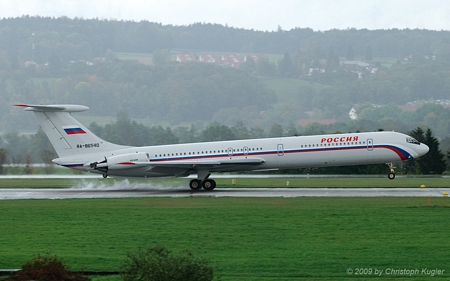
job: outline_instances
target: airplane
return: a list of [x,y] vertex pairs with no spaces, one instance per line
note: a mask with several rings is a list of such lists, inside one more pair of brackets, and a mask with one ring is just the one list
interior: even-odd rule
[[395,172],[392,162],[410,160],[425,155],[429,150],[428,146],[405,134],[387,131],[286,137],[207,142],[137,147],[127,146],[110,143],[98,137],[73,117],[71,113],[89,110],[88,106],[67,104],[55,105],[34,105],[21,103],[14,106],[24,107],[24,111],[33,111],[53,146],[58,156],[53,162],[58,165],[86,172],[101,174],[105,177],[185,177],[196,174],[197,178],[190,180],[189,187],[193,190],[203,189],[211,192],[216,186],[216,182],[209,178],[211,173],[253,171],[263,171],[315,167],[323,167],[386,163],[390,166],[389,179],[395,179]]

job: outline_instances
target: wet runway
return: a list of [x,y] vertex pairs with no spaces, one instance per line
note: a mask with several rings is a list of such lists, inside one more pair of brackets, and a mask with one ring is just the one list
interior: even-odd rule
[[248,188],[218,188],[213,191],[194,191],[184,188],[159,188],[137,189],[96,189],[69,188],[65,189],[0,189],[0,200],[27,199],[52,199],[91,198],[120,198],[153,197],[284,197],[288,198],[293,197],[431,197],[441,197],[446,196],[445,193],[450,191],[450,188],[352,188]]

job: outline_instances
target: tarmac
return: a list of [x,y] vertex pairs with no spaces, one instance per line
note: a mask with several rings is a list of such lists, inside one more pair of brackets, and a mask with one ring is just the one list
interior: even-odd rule
[[299,197],[431,197],[445,197],[450,188],[217,188],[213,191],[195,191],[185,188],[165,188],[109,189],[105,188],[99,189],[72,188],[58,189],[0,189],[0,200],[35,199],[77,199],[100,198],[126,198],[149,197],[251,197],[282,197],[286,198]]

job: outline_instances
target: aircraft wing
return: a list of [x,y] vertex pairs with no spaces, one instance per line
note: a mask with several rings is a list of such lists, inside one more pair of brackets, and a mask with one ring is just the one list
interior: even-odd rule
[[265,160],[261,158],[237,158],[233,159],[188,160],[175,160],[157,161],[153,160],[147,161],[134,161],[118,162],[116,168],[122,169],[133,168],[143,168],[147,167],[149,172],[162,173],[171,173],[177,176],[186,176],[201,170],[206,170],[210,172],[229,172],[247,170],[258,170],[259,166],[265,163]]
[[218,167],[226,165],[226,166],[233,165],[258,165],[262,164],[266,161],[261,158],[255,158],[250,158],[223,159],[199,160],[185,160],[163,161],[157,161],[151,160],[148,162],[130,162],[131,165],[145,166],[158,167],[166,167],[189,168],[195,168]]

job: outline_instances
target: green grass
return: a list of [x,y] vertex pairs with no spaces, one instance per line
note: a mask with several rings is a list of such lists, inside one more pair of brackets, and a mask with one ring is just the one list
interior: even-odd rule
[[118,59],[127,60],[136,60],[140,62],[141,63],[150,65],[154,64],[152,62],[153,53],[133,53],[119,52],[115,52],[115,56],[116,55]]
[[[403,178],[399,177],[394,180],[388,180],[387,177],[361,178],[348,178],[340,177],[320,178],[316,177],[306,178],[240,178],[237,174],[236,179],[236,184],[232,184],[232,178],[215,178],[218,188],[253,188],[257,187],[268,188],[288,187],[293,188],[322,188],[326,187],[335,188],[419,188],[422,184],[429,188],[450,188],[450,179],[446,178],[423,177],[411,178]],[[114,185],[116,187],[122,183],[125,189],[127,185],[134,183],[144,184],[149,186],[188,187],[189,179],[183,178],[155,179],[114,179],[112,178],[102,179],[100,174],[98,178],[88,179],[36,179],[32,178],[10,179],[6,178],[0,179],[0,188],[64,188],[82,186],[89,183],[100,184],[106,187]]]
[[304,87],[310,87],[318,91],[319,91],[326,86],[316,83],[298,79],[292,78],[267,78],[263,80],[266,86],[281,95],[277,98],[283,98],[289,99],[298,98],[300,94],[299,95],[299,90]]
[[[22,200],[0,201],[0,268],[16,268],[37,253],[52,253],[64,258],[65,262],[75,270],[116,270],[128,251],[134,251],[139,247],[159,243],[175,251],[190,249],[195,255],[210,258],[221,280],[348,280],[374,280],[370,275],[356,276],[345,273],[348,268],[397,269],[436,268],[448,271],[442,276],[434,276],[432,280],[443,280],[449,277],[448,260],[450,256],[450,247],[447,242],[450,225],[446,221],[450,206],[449,198],[433,198],[429,205],[428,198],[137,198],[133,199],[37,200]],[[429,277],[418,274],[411,277],[382,275],[384,280],[423,280]],[[104,277],[96,280],[118,280],[117,277]]]
[[76,182],[72,180],[60,179],[30,179],[32,178],[24,179],[11,179],[5,178],[7,179],[0,179],[0,188],[55,188],[68,187],[73,184]]

